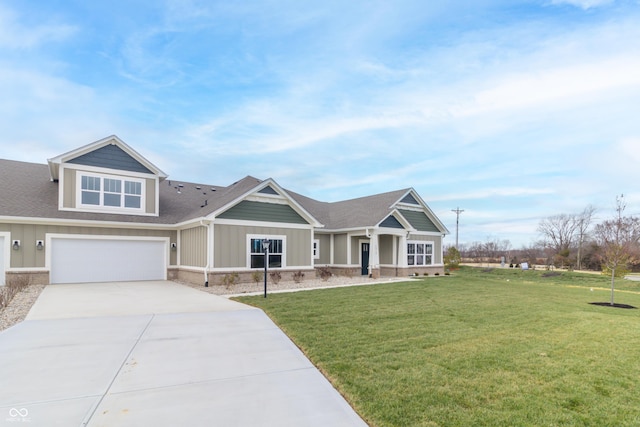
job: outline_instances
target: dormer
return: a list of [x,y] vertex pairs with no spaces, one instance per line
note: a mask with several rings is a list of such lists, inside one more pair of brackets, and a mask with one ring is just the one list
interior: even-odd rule
[[60,210],[100,213],[152,216],[159,216],[159,183],[165,179],[167,175],[117,137],[111,136],[48,160],[51,179],[59,183],[59,198],[58,205]]

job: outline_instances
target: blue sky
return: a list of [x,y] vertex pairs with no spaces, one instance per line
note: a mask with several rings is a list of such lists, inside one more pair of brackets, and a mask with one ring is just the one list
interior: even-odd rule
[[441,1],[242,1],[70,1],[0,0],[0,157],[37,163],[114,133],[175,179],[225,186],[246,175],[274,179],[284,187],[320,200],[335,201],[413,186],[452,232],[447,241],[455,242],[455,207],[461,207],[460,242],[508,238],[516,248],[535,240],[539,219],[559,213],[578,213],[588,204],[596,206],[599,220],[611,216],[617,194],[624,193],[630,214],[640,215],[640,0]]

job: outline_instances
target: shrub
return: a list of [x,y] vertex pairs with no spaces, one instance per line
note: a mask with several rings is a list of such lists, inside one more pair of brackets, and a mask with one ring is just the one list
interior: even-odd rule
[[293,274],[293,278],[294,282],[298,284],[301,283],[304,278],[305,274],[301,271],[298,271]]
[[450,247],[447,251],[446,255],[444,256],[444,260],[445,266],[451,270],[454,270],[458,268],[461,261],[461,256],[459,251],[454,247]]
[[424,272],[423,275],[425,276],[429,276],[429,273],[428,272]]
[[331,271],[329,267],[318,267],[317,269],[317,273],[320,277],[322,281],[328,281],[329,279],[332,275]]
[[273,271],[269,274],[270,280],[271,278],[272,283],[277,285],[280,281],[282,277],[280,272],[278,271]]
[[30,285],[31,281],[31,276],[21,275],[19,276],[14,276],[9,279],[4,287],[0,287],[0,309],[7,307],[15,295]]
[[263,273],[259,271],[254,271],[251,276],[253,281],[257,284],[261,283],[263,281],[264,277]]
[[222,279],[222,284],[227,288],[229,288],[237,283],[239,277],[238,273],[233,272],[235,273],[229,273],[224,275]]

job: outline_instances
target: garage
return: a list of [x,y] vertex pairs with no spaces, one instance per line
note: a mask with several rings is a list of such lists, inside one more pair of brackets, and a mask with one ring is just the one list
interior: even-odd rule
[[166,280],[168,245],[168,238],[141,238],[106,236],[102,237],[90,236],[51,237],[48,245],[48,250],[50,270],[50,280],[52,284],[71,283],[158,280]]

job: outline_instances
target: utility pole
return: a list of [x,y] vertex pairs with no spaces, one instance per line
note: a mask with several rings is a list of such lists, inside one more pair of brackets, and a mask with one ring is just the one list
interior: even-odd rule
[[464,212],[464,210],[462,210],[458,207],[454,210],[451,211],[456,213],[456,249],[458,249],[458,237],[459,223],[459,219],[460,213]]

